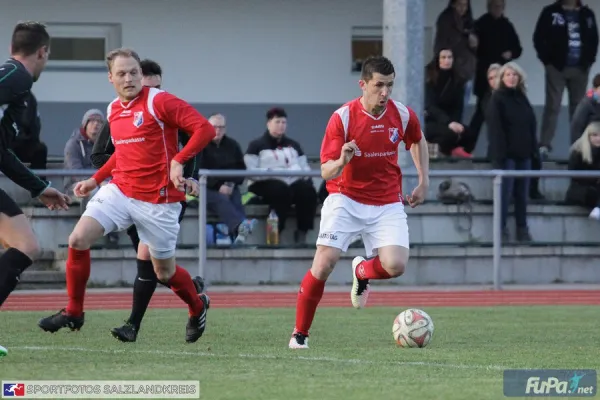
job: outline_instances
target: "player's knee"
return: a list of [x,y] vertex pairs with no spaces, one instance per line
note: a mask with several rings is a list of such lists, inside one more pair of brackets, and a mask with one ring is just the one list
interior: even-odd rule
[[74,249],[81,250],[86,250],[90,248],[92,243],[85,233],[77,230],[76,230],[71,233],[69,237],[68,242],[69,247]]
[[14,248],[18,250],[27,256],[32,260],[36,260],[40,256],[41,252],[41,248],[37,240],[34,237],[34,239],[26,241],[14,243],[10,247]]
[[311,270],[312,274],[318,279],[322,280],[326,280],[329,276],[333,270],[335,266],[339,260],[340,254],[340,250],[335,248],[324,246],[318,246],[317,249]]
[[395,258],[384,259],[380,260],[383,267],[388,273],[392,277],[398,277],[404,274],[406,266],[406,260],[399,258],[393,257]]

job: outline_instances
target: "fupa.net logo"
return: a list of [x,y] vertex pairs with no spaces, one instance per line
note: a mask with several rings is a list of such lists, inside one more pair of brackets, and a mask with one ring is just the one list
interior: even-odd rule
[[507,397],[595,397],[597,390],[597,371],[592,369],[563,370],[557,369],[512,369],[504,371],[503,393]]
[[586,374],[584,373],[574,372],[570,378],[566,380],[560,379],[556,377],[548,377],[543,379],[533,376],[528,378],[525,390],[525,394],[546,395],[571,395],[582,394],[589,395],[594,392],[594,386],[580,386],[580,381]]

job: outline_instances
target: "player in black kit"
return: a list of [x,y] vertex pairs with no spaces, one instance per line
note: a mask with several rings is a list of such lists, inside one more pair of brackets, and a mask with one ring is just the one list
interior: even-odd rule
[[[47,62],[49,54],[50,37],[44,25],[37,22],[19,22],[14,29],[11,42],[11,57],[0,66],[0,171],[18,185],[28,190],[33,198],[37,198],[51,210],[68,209],[69,197],[50,186],[50,183],[37,176],[22,163],[10,149],[14,138],[18,136],[22,127],[31,125],[33,121],[27,121],[26,104],[33,82],[37,81]],[[6,248],[5,252],[0,256],[0,307],[17,285],[22,272],[31,265],[40,252],[39,246],[28,220],[14,200],[9,197],[7,193],[0,189],[0,238]]]
[[[140,240],[135,225],[131,225],[127,232],[138,255],[137,264],[137,275],[134,280],[132,310],[129,318],[123,326],[111,329],[111,333],[114,337],[123,342],[135,342],[144,316],[159,281],[154,271],[149,255],[140,257],[139,248]],[[106,123],[94,144],[91,156],[92,162],[95,168],[101,168],[115,151],[108,123]],[[143,78],[142,85],[160,89],[162,81],[162,70],[159,64],[151,60],[141,60],[141,67]],[[198,156],[195,156],[184,165],[184,175],[187,179],[188,193],[197,194],[197,187],[193,177],[196,172],[196,160]],[[197,276],[193,280],[198,293],[202,293],[204,289],[204,282],[202,278]],[[183,148],[189,139],[189,135],[183,132],[179,132],[179,141]],[[184,200],[178,222],[182,221],[187,205]],[[142,251],[147,252],[147,248]]]

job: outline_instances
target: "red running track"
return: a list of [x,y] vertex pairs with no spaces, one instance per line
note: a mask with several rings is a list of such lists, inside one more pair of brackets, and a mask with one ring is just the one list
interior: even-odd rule
[[[600,290],[549,290],[521,291],[511,290],[509,291],[467,291],[445,292],[436,291],[390,292],[372,292],[369,299],[369,306],[420,307],[449,306],[499,306],[522,305],[600,305]],[[297,293],[237,292],[220,292],[212,293],[208,292],[211,298],[211,307],[220,308],[232,308],[247,307],[256,308],[279,307],[295,307]],[[29,293],[25,294],[17,292],[12,294],[2,308],[3,311],[31,311],[56,310],[65,307],[67,302],[66,293]],[[131,307],[132,293],[103,293],[93,292],[86,295],[85,308],[89,310],[110,310],[127,309]],[[159,292],[154,295],[150,307],[166,309],[186,307],[177,296],[169,292]],[[350,307],[349,293],[341,292],[326,293],[319,306],[330,307]]]

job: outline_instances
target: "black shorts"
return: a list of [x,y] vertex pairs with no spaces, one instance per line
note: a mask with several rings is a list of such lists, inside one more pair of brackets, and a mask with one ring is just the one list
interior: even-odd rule
[[4,191],[0,188],[0,213],[7,215],[8,217],[12,217],[23,214],[23,212],[13,199]]

